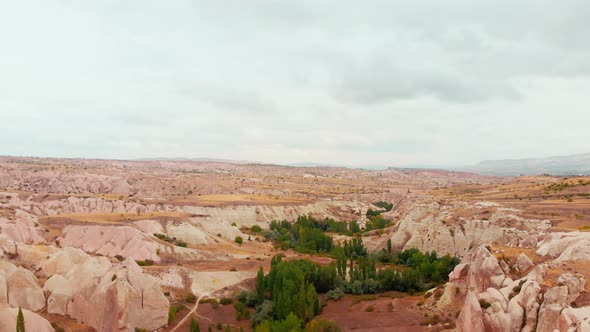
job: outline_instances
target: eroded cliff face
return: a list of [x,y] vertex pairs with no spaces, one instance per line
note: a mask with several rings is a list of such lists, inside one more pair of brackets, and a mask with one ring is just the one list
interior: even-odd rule
[[[149,174],[149,167],[130,175],[125,171],[108,169],[102,174],[77,174],[46,169],[19,174],[16,167],[12,176],[0,175],[0,188],[16,187],[20,192],[0,192],[0,317],[14,317],[17,305],[25,308],[34,330],[50,331],[46,320],[32,311],[70,317],[99,331],[132,331],[136,328],[159,329],[166,325],[169,302],[162,289],[184,296],[189,292],[201,295],[235,285],[255,276],[259,263],[274,254],[271,244],[242,229],[256,224],[265,229],[273,219],[293,221],[301,214],[364,223],[367,208],[376,208],[369,203],[383,198],[395,203],[395,208],[384,215],[393,219],[394,224],[379,235],[365,236],[365,244],[371,250],[382,250],[390,239],[394,250],[413,248],[458,256],[463,260],[450,275],[449,282],[430,298],[430,305],[456,320],[456,328],[461,331],[587,331],[590,312],[586,298],[588,270],[577,274],[578,269],[590,264],[590,232],[549,232],[550,221],[523,217],[530,214],[496,203],[464,200],[459,196],[434,197],[424,192],[434,183],[429,179],[408,174],[357,174],[353,171],[309,170],[293,171],[274,168],[272,177],[258,176],[268,170],[236,174],[230,166],[222,170],[208,171],[207,180],[200,182],[201,177],[168,170],[161,174]],[[185,204],[177,198],[196,188],[203,192],[235,195],[240,193],[276,195],[277,200],[293,196],[303,199],[297,203]],[[156,267],[141,269],[135,260],[153,260]],[[238,235],[246,239],[252,237],[242,248],[233,241]],[[517,253],[508,259],[502,256],[513,248]],[[188,248],[176,246],[176,241],[186,241]],[[392,183],[403,180],[403,186],[395,189]],[[416,185],[416,193],[410,193],[409,185]],[[447,180],[435,184],[447,185]]]
[[381,237],[370,243],[372,249],[383,249],[390,238],[394,248],[402,250],[415,248],[424,252],[435,251],[440,254],[450,254],[461,258],[466,257],[471,250],[482,244],[496,244],[514,247],[532,248],[536,246],[538,241],[545,236],[547,230],[551,225],[548,220],[542,220],[528,219],[518,216],[518,210],[503,208],[496,204],[491,205],[483,203],[473,204],[458,201],[442,205],[436,202],[424,203],[411,203],[404,208],[405,212],[397,217],[392,231],[389,236]]
[[[541,331],[545,332],[560,331],[586,331],[588,327],[588,313],[590,313],[590,306],[579,307],[575,302],[585,290],[586,280],[584,275],[573,272],[564,272],[556,276],[554,272],[559,263],[554,260],[529,268],[527,274],[517,273],[519,267],[515,264],[511,266],[502,260],[498,260],[484,245],[472,252],[451,274],[447,288],[466,287],[467,291],[463,307],[457,321],[458,331]],[[521,276],[517,280],[515,274]]]

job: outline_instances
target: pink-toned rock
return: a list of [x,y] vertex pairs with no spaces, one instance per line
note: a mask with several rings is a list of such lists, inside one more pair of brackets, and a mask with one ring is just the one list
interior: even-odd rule
[[163,227],[162,226],[160,222],[156,220],[139,220],[134,222],[135,225],[143,232],[149,234],[164,233]]
[[[141,268],[133,260],[128,259],[122,265],[111,268],[100,276],[96,276],[88,279],[76,290],[69,287],[70,281],[68,280],[65,285],[56,285],[54,293],[56,302],[64,303],[62,299],[70,296],[69,291],[73,291],[73,294],[65,307],[68,315],[84,323],[93,327],[99,332],[132,331],[136,328],[145,328],[149,330],[154,330],[166,325],[169,307],[169,303],[162,291],[157,278],[144,274]],[[56,305],[57,310],[64,308]],[[55,294],[59,290],[64,290],[59,294]]]
[[462,263],[457,265],[454,269],[449,275],[449,282],[459,281],[460,280],[465,278],[468,274],[469,268],[469,264],[465,263]]
[[[54,255],[48,259],[49,263],[41,266],[41,271],[47,273],[46,269],[51,269],[62,266],[61,261],[68,262],[78,261],[65,270],[55,269],[58,273],[53,274],[46,282],[44,288],[51,293],[47,301],[47,309],[48,313],[66,314],[74,296],[80,289],[91,286],[96,285],[100,279],[112,266],[109,260],[104,257],[93,257],[84,253],[77,249],[66,251]],[[75,256],[75,260],[71,260],[71,256]],[[75,251],[74,250],[80,251],[81,253]]]
[[537,327],[537,332],[552,332],[558,328],[559,318],[563,309],[569,306],[568,299],[568,288],[565,286],[557,286],[549,289],[545,292],[544,301],[539,311],[539,317]]
[[157,251],[161,246],[146,234],[133,227],[127,226],[111,226],[91,225],[87,226],[77,225],[70,225],[63,229],[62,234],[59,239],[62,246],[69,246],[82,249],[86,252],[104,255],[113,257],[119,255],[137,260],[144,260],[149,259],[155,261],[160,261]]
[[539,248],[536,253],[542,256],[556,257],[555,261],[576,260],[588,260],[590,256],[590,233],[586,232],[570,232],[568,233],[551,233],[539,244]]
[[0,261],[0,301],[7,303],[13,307],[21,307],[28,310],[36,311],[42,309],[45,305],[45,298],[42,290],[39,286],[35,277],[30,271],[21,267],[17,267],[9,262],[4,261]]
[[16,255],[17,249],[17,247],[15,243],[5,235],[4,234],[0,234],[0,258],[7,256],[9,256]]
[[456,326],[459,332],[484,332],[483,313],[479,302],[476,296],[473,292],[469,291],[467,294],[464,305],[458,318]]
[[475,253],[470,259],[470,266],[467,278],[469,289],[474,291],[481,292],[490,287],[499,288],[501,287],[506,277],[500,266],[496,257],[490,253],[485,246],[480,246]]
[[560,316],[558,325],[560,331],[590,331],[590,320],[588,319],[590,316],[590,307],[586,307],[578,308],[567,307],[562,311]]
[[40,234],[38,227],[25,221],[17,219],[18,220],[12,221],[4,218],[0,218],[0,232],[7,236],[11,240],[17,242],[30,244],[37,243],[45,243],[44,238]]
[[[22,309],[23,315],[25,323],[25,330],[33,332],[53,332],[55,331],[51,325],[46,319],[35,313],[25,309]],[[0,331],[5,332],[16,332],[16,321],[18,313],[18,308],[0,307]]]
[[515,264],[515,268],[519,271],[525,271],[533,267],[535,265],[532,261],[526,254],[522,253],[517,257],[517,259]]

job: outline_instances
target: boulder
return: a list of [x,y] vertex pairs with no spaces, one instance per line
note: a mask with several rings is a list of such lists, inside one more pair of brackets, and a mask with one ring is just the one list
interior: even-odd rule
[[[55,331],[51,325],[46,319],[39,315],[35,313],[25,309],[22,310],[25,323],[25,331],[44,332],[53,332]],[[0,331],[5,332],[16,332],[16,321],[18,313],[18,308],[0,307]]]
[[570,232],[566,233],[552,233],[549,235],[539,244],[539,249],[535,252],[542,256],[556,257],[555,261],[578,260],[588,260],[590,256],[590,233],[586,232]]
[[547,290],[544,296],[544,301],[539,311],[539,317],[537,327],[537,332],[552,332],[559,329],[558,325],[560,316],[563,309],[569,306],[568,299],[568,288],[565,286],[556,286]]
[[582,274],[577,274],[567,273],[560,276],[557,281],[557,285],[562,286],[566,286],[568,290],[568,297],[567,301],[570,303],[576,300],[584,289],[586,284],[586,281]]
[[13,307],[21,307],[24,309],[35,311],[42,309],[45,305],[45,296],[34,275],[28,270],[21,267],[15,267],[12,263],[4,261],[0,261],[0,303],[6,303]]
[[506,277],[498,262],[497,258],[489,252],[489,250],[484,246],[480,246],[475,253],[470,259],[470,266],[467,278],[468,288],[473,291],[482,292],[490,287],[501,288],[502,285]]
[[[99,332],[124,331],[132,331],[137,328],[144,328],[148,330],[154,330],[163,326],[167,323],[169,307],[168,299],[164,296],[157,278],[143,273],[142,269],[132,259],[127,259],[123,264],[110,268],[105,271],[99,270],[105,267],[93,260],[86,261],[77,271],[68,272],[64,279],[53,276],[48,282],[54,290],[48,302],[48,311],[65,314],[95,328]],[[93,273],[87,273],[90,264],[94,264]]]
[[586,307],[578,308],[566,307],[562,312],[559,319],[558,326],[560,331],[590,331],[590,320],[587,318],[590,317],[590,307]]
[[517,259],[515,264],[515,268],[519,271],[525,271],[533,267],[535,265],[532,261],[526,254],[522,253],[517,257]]
[[478,300],[474,292],[469,291],[467,294],[464,305],[458,318],[456,326],[459,332],[484,332],[483,314],[482,309]]

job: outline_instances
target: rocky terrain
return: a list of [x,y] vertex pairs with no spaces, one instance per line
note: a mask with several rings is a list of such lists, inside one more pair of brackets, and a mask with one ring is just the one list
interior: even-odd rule
[[[590,329],[590,282],[590,232],[590,179],[583,177],[564,178],[547,176],[510,178],[488,177],[473,174],[438,171],[363,170],[328,167],[293,167],[208,161],[128,161],[47,159],[2,157],[0,161],[0,331],[13,331],[18,309],[22,307],[28,331],[132,331],[138,329],[186,332],[191,313],[212,321],[216,317],[207,305],[198,305],[200,298],[218,298],[249,285],[261,265],[268,271],[271,256],[278,251],[271,243],[247,230],[256,224],[265,230],[273,219],[293,221],[301,214],[365,224],[367,209],[378,209],[371,203],[382,200],[393,203],[393,210],[382,215],[392,222],[386,229],[364,233],[364,241],[370,250],[383,250],[390,239],[394,251],[412,248],[457,256],[462,260],[443,287],[424,294],[388,301],[408,309],[383,313],[372,328],[395,330],[395,321],[403,321],[405,330],[511,331],[585,331]],[[337,309],[328,306],[323,314],[336,320],[343,330],[363,330],[362,326],[352,326],[372,314],[352,306],[348,318],[338,321]],[[169,321],[170,307],[192,295],[198,300],[173,320]],[[420,317],[434,312],[450,321],[434,319],[423,325]],[[238,237],[244,239],[243,245],[235,242]],[[287,257],[301,255],[287,251]]]

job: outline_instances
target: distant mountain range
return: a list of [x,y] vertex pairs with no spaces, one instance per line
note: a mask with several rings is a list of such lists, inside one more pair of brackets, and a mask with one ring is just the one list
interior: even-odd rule
[[389,166],[381,165],[367,165],[355,166],[343,165],[323,163],[306,162],[302,162],[300,163],[294,163],[286,164],[283,166],[294,167],[324,167],[347,168],[352,168],[372,170],[384,170],[388,168],[389,168]]
[[558,156],[543,158],[516,159],[502,160],[490,160],[484,161],[472,166],[458,168],[453,170],[470,172],[487,175],[510,176],[547,174],[556,175],[590,175],[590,153],[564,156]]
[[182,162],[182,161],[186,162],[190,161],[199,162],[222,163],[241,164],[259,163],[257,162],[241,160],[224,159],[216,158],[193,158],[175,157],[171,158],[162,157],[158,158],[147,158],[135,159],[141,161],[177,161]]
[[[582,154],[541,158],[516,159],[496,160],[486,160],[474,165],[461,167],[429,166],[391,167],[383,165],[369,165],[355,166],[324,163],[307,162],[284,164],[282,166],[297,167],[321,167],[354,168],[372,170],[382,170],[390,168],[401,170],[408,169],[434,169],[461,172],[466,172],[484,175],[503,176],[536,175],[544,174],[557,175],[590,175],[590,153]],[[241,164],[254,163],[258,164],[259,162],[210,158],[148,158],[140,160],[145,161],[188,161],[228,163]]]

